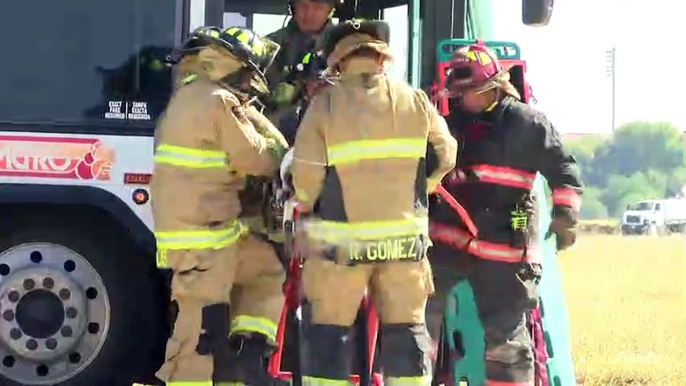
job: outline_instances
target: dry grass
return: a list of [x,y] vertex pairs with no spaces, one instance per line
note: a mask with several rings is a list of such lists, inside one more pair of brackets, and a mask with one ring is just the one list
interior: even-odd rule
[[653,237],[626,237],[606,235],[583,235],[575,247],[560,256],[570,319],[574,361],[579,385],[588,386],[632,385],[675,386],[686,385],[685,369],[686,363],[686,240],[679,236],[663,238]]
[[581,220],[579,221],[580,225],[587,225],[608,226],[618,226],[620,222],[618,219],[614,219],[611,218],[607,219],[603,219],[585,220]]

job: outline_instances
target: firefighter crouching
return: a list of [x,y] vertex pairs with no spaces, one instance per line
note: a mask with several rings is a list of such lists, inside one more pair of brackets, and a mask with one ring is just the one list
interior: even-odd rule
[[[427,296],[433,293],[431,269],[426,258],[428,235],[427,191],[432,191],[445,173],[453,168],[457,147],[455,139],[450,136],[446,123],[422,91],[414,89],[405,82],[390,80],[383,70],[390,57],[388,24],[380,21],[351,21],[336,26],[325,36],[324,53],[332,70],[340,70],[340,83],[322,89],[311,102],[296,136],[292,169],[296,198],[303,211],[312,213],[303,225],[311,244],[310,253],[303,267],[303,286],[305,295],[312,304],[312,322],[308,335],[310,353],[305,385],[340,385],[348,379],[350,373],[346,356],[346,335],[355,318],[361,300],[368,285],[381,319],[381,338],[380,363],[388,385],[429,385],[431,381],[431,364],[427,354],[430,342],[425,323],[425,307]],[[437,151],[438,166],[428,182],[425,172],[425,154],[428,140]]]
[[151,189],[158,253],[158,267],[173,269],[172,298],[178,306],[178,314],[166,350],[166,361],[156,375],[169,385],[210,384],[224,381],[239,385],[270,385],[263,362],[274,345],[277,321],[283,305],[282,285],[285,278],[285,271],[269,245],[252,236],[238,219],[241,209],[237,192],[243,188],[246,175],[271,176],[277,169],[287,143],[278,133],[258,133],[248,115],[250,95],[267,93],[267,85],[263,74],[278,50],[278,45],[246,29],[234,27],[223,30],[212,27],[200,27],[169,60],[178,63],[176,88],[156,131],[155,166]]
[[532,187],[538,171],[546,178],[552,191],[554,208],[550,232],[556,234],[559,251],[568,247],[575,242],[575,228],[580,206],[582,187],[575,160],[563,148],[559,134],[543,114],[520,102],[519,94],[509,81],[509,69],[502,67],[493,53],[481,44],[461,48],[453,55],[446,87],[450,93],[452,108],[448,118],[450,129],[460,145],[460,155],[455,170],[444,179],[443,185],[466,209],[479,231],[475,241],[468,234],[458,216],[443,201],[431,202],[431,237],[434,244],[430,257],[437,294],[429,301],[428,316],[431,334],[435,338],[439,337],[445,297],[458,280],[466,278],[473,290],[479,316],[485,331],[487,386],[527,386],[532,384],[534,373],[532,346],[526,326],[526,314],[538,305],[537,285],[541,274],[536,228],[539,222],[535,219],[536,197],[532,196]]

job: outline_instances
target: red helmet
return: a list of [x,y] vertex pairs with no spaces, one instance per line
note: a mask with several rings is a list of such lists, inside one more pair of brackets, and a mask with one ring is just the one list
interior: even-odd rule
[[508,71],[502,67],[495,53],[485,46],[482,42],[478,41],[477,44],[461,47],[455,52],[450,61],[445,87],[448,92],[453,95],[457,95],[461,94],[467,90],[474,89],[481,91],[485,91],[494,88],[498,86],[497,82],[502,75]]

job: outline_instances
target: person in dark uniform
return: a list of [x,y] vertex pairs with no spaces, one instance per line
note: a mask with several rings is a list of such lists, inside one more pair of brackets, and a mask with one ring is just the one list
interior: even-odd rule
[[311,99],[321,88],[333,84],[333,78],[327,72],[327,66],[326,59],[322,51],[307,53],[298,64],[294,68],[291,81],[299,91],[296,98],[297,103],[283,112],[276,123],[277,127],[281,132],[291,146],[294,144],[297,129],[303,117]]
[[332,19],[337,5],[342,2],[338,0],[289,0],[288,4],[289,12],[292,16],[291,21],[284,27],[266,36],[281,46],[281,50],[266,75],[271,91],[270,96],[264,101],[266,106],[265,114],[270,116],[296,103],[296,91],[291,83],[284,81],[307,53],[321,48],[321,37],[324,31],[332,25]]
[[547,233],[556,235],[558,251],[567,248],[576,242],[575,232],[583,187],[575,160],[563,147],[559,134],[544,114],[519,101],[520,96],[509,80],[509,69],[501,66],[496,55],[481,43],[460,48],[453,56],[446,84],[451,100],[451,111],[447,118],[451,132],[460,145],[456,167],[442,182],[447,191],[465,207],[479,232],[476,240],[467,232],[460,217],[441,199],[434,197],[430,207],[430,233],[434,246],[430,251],[436,294],[429,302],[427,316],[432,338],[438,339],[445,310],[444,300],[458,280],[467,279],[473,290],[479,317],[485,332],[486,386],[530,386],[534,378],[534,360],[531,341],[526,326],[526,315],[538,305],[537,285],[541,275],[537,245],[536,201],[548,198],[533,196],[532,189],[537,172],[545,177],[552,191],[553,219]]

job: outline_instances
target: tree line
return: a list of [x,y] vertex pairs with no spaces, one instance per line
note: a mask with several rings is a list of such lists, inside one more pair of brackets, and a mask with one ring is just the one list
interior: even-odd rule
[[578,162],[583,182],[586,185],[581,213],[582,218],[587,219],[619,217],[628,204],[645,199],[662,199],[676,196],[686,184],[686,134],[670,123],[637,121],[622,125],[609,137],[585,136],[564,144]]

